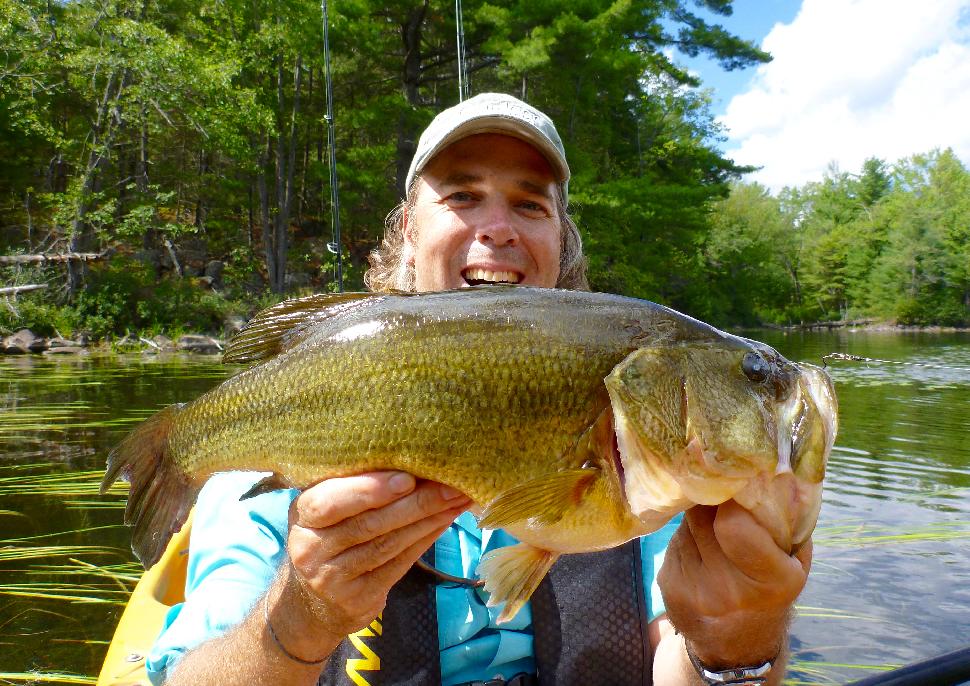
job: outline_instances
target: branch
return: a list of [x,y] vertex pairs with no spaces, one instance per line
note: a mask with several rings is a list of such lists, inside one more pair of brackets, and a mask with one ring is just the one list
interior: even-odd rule
[[84,262],[100,260],[108,256],[111,251],[104,251],[100,253],[81,253],[73,252],[51,255],[41,254],[0,256],[0,265],[19,264],[40,264],[77,261]]
[[27,285],[8,287],[0,287],[0,295],[6,296],[7,295],[16,295],[20,293],[33,291],[47,288],[47,284],[32,284]]

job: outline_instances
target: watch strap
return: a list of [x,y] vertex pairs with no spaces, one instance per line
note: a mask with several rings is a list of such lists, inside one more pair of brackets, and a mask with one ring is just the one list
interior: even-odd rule
[[685,637],[684,644],[687,655],[692,665],[705,684],[709,686],[764,686],[767,682],[767,676],[774,664],[774,660],[770,660],[759,666],[739,667],[719,671],[710,669],[703,664],[691,648]]

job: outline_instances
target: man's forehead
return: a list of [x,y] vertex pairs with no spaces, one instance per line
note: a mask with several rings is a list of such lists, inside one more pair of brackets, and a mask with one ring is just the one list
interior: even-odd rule
[[480,180],[490,171],[497,171],[528,183],[536,184],[555,183],[555,177],[552,167],[542,152],[529,143],[518,138],[501,134],[477,134],[452,143],[437,154],[426,167],[425,171],[443,181],[459,183]]
[[[554,183],[551,174],[548,179],[542,179],[540,174],[527,174],[517,173],[510,179],[520,190],[530,193],[551,197]],[[485,181],[484,175],[458,169],[446,172],[443,176],[438,179],[438,183],[441,187],[446,188],[479,184]]]

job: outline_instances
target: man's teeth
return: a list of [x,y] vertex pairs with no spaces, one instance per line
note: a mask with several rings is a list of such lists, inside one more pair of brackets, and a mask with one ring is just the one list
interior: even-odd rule
[[469,280],[482,281],[486,281],[496,283],[518,283],[520,278],[517,273],[508,271],[494,271],[482,269],[469,269],[464,273],[464,277]]

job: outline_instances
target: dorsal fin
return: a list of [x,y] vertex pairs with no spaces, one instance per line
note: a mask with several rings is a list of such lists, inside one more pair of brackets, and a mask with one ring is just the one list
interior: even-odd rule
[[250,322],[231,339],[223,356],[223,363],[249,363],[265,360],[293,347],[306,338],[316,323],[360,306],[369,299],[387,295],[379,293],[356,293],[318,294],[284,301],[263,310],[256,314]]

